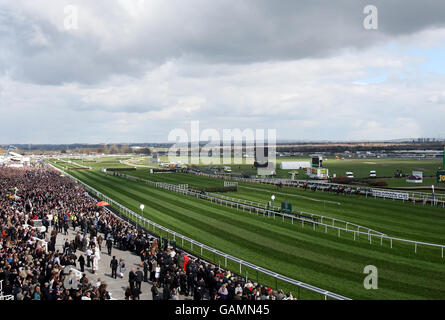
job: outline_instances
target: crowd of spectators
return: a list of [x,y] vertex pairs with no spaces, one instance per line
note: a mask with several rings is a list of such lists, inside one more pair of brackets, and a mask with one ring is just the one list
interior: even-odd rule
[[[15,300],[70,300],[85,299],[105,300],[110,298],[106,283],[91,283],[84,274],[80,279],[76,279],[71,267],[75,268],[78,259],[76,242],[64,243],[61,249],[56,249],[56,242],[57,234],[62,232],[66,234],[70,225],[76,227],[77,224],[86,225],[92,220],[97,221],[99,213],[90,198],[86,197],[82,188],[65,178],[61,178],[59,172],[46,168],[32,168],[28,169],[1,167],[0,172],[0,221],[1,231],[0,254],[0,281],[2,281],[2,291],[5,296],[13,296]],[[45,230],[35,227],[37,221],[42,221]],[[94,228],[89,228],[93,234]]]
[[[246,280],[216,266],[186,254],[173,243],[162,242],[104,208],[96,206],[97,201],[89,196],[83,187],[49,167],[28,169],[0,167],[0,224],[1,228],[0,255],[0,279],[2,286],[3,295],[11,295],[17,300],[109,300],[111,296],[104,281],[91,282],[86,275],[84,265],[91,266],[93,271],[97,271],[103,244],[106,244],[110,257],[112,248],[130,251],[141,258],[138,269],[132,268],[127,274],[124,259],[113,261],[114,275],[109,281],[117,277],[128,277],[129,284],[125,291],[125,299],[139,300],[141,292],[141,281],[152,283],[151,296],[154,300],[178,300],[180,295],[198,300],[289,300],[294,299],[290,293],[285,294],[280,290],[274,290]],[[75,233],[74,239],[70,241],[66,238],[61,246],[56,246],[57,234],[68,235],[69,230]],[[79,280],[72,269],[80,270],[82,274]],[[41,221],[45,230],[36,227],[36,221]]]

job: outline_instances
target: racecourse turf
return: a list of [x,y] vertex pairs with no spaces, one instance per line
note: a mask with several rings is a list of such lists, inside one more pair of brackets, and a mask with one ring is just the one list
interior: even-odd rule
[[[386,239],[381,244],[378,238],[370,244],[367,237],[363,236],[354,241],[351,233],[342,233],[340,238],[336,232],[306,225],[265,217],[157,188],[141,183],[101,173],[99,169],[102,164],[95,164],[90,171],[70,171],[69,173],[138,213],[140,203],[145,204],[144,215],[151,220],[170,229],[229,254],[297,280],[355,299],[443,299],[445,295],[445,266],[439,248],[418,247],[418,251],[414,254],[414,246],[394,242],[392,249]],[[313,198],[339,201],[342,205],[326,204],[303,198],[293,201],[294,206],[309,211],[336,217],[366,226],[390,235],[416,240],[445,244],[444,229],[444,209],[387,200],[372,199],[307,192],[282,187],[281,192]],[[167,174],[149,174],[147,169],[125,172],[131,175],[174,183],[187,183],[191,185],[222,185],[222,180],[187,175]],[[275,192],[276,187],[256,184],[240,184],[239,191],[231,196],[265,202],[271,197],[269,191]],[[363,285],[364,277],[363,270],[366,265],[375,265],[378,269],[378,290],[366,290]],[[257,276],[260,282],[275,286],[274,280],[261,275]],[[300,298],[316,299],[321,297],[304,290]],[[242,273],[249,272],[249,277],[256,281],[255,271],[243,268]],[[206,254],[208,258],[223,265],[223,259]],[[295,288],[280,282],[277,286],[296,292]],[[229,268],[239,273],[239,266],[229,263]],[[287,196],[277,194],[276,204]],[[257,190],[247,189],[240,186],[261,189]]]

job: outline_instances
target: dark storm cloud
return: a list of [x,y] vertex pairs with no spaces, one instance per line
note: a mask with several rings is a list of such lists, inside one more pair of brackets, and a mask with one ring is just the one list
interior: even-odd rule
[[55,26],[37,15],[25,15],[9,10],[3,10],[0,17],[0,53],[3,58],[0,63],[1,71],[8,71],[16,78],[28,82],[51,85],[67,82],[78,82],[90,84],[103,80],[106,76],[123,73],[138,74],[139,66],[133,65],[132,61],[110,52],[102,51],[96,38],[88,34],[77,37],[58,30]]
[[[77,82],[89,84],[102,81],[113,75],[120,74],[139,77],[151,66],[159,65],[170,59],[182,58],[207,63],[243,64],[266,61],[277,61],[330,56],[345,48],[361,49],[381,43],[391,37],[408,34],[426,29],[445,25],[445,2],[432,0],[420,1],[394,0],[359,1],[345,0],[278,1],[264,0],[236,1],[211,1],[203,0],[185,1],[174,0],[161,2],[151,1],[141,10],[139,19],[133,19],[117,1],[74,1],[68,4],[79,5],[79,31],[66,32],[44,15],[45,7],[53,6],[54,2],[42,1],[38,12],[27,7],[22,8],[19,2],[0,2],[0,57],[0,72],[7,72],[17,79],[42,84],[57,84],[69,82]],[[363,28],[363,8],[369,4],[377,6],[379,13],[379,29],[370,31]],[[57,3],[61,16],[57,23],[62,23],[64,3]],[[96,24],[88,23],[92,18],[101,22],[103,29],[97,29]]]

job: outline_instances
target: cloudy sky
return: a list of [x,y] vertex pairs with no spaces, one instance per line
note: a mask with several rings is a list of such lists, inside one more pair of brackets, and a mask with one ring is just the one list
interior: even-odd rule
[[[277,139],[314,140],[376,140],[412,137],[445,137],[445,2],[434,0],[339,0],[281,1],[263,0],[70,0],[0,0],[0,143],[73,143],[166,142],[170,131],[176,128],[190,129],[190,121],[199,120],[201,129],[277,129]],[[370,4],[378,8],[378,29],[366,30],[363,25],[365,6]]]

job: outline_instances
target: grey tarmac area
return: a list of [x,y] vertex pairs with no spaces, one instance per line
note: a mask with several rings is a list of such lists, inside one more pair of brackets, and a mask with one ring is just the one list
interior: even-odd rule
[[[113,247],[111,254],[109,257],[104,240],[100,254],[99,268],[96,274],[92,274],[92,267],[88,268],[86,262],[85,264],[84,272],[90,283],[96,283],[100,277],[100,279],[107,284],[107,289],[111,296],[112,300],[125,300],[125,291],[128,285],[129,287],[128,276],[132,267],[137,268],[141,261],[140,257],[129,251],[123,251]],[[126,266],[126,271],[123,278],[120,278],[118,273],[117,279],[111,278],[111,272],[110,263],[112,256],[116,256],[116,259],[124,258]],[[69,228],[68,235],[64,235],[64,232],[58,233],[56,241],[56,250],[63,251],[63,247],[64,239],[68,238],[69,241],[73,240],[76,234],[71,227]],[[142,282],[141,289],[140,300],[152,300],[151,283]],[[86,261],[86,254],[78,249],[75,254],[78,258],[81,252],[84,256]],[[187,297],[179,295],[180,300],[192,300],[192,297]],[[79,263],[76,263],[76,269],[80,271]],[[159,294],[162,295],[162,288],[158,288]],[[48,236],[52,230],[50,226]]]

